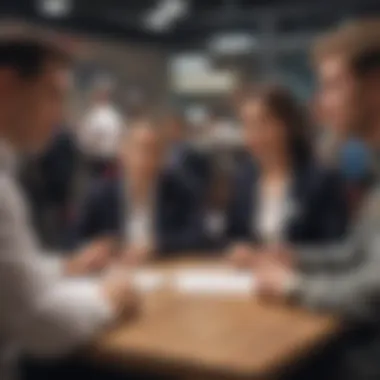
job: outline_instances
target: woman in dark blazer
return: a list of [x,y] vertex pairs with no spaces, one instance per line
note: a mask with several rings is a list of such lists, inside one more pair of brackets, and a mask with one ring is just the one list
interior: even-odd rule
[[317,163],[313,155],[309,137],[312,130],[302,109],[287,90],[279,86],[267,86],[258,89],[247,98],[241,108],[241,117],[244,129],[245,143],[250,157],[240,166],[233,185],[233,194],[228,213],[228,233],[229,241],[240,242],[247,242],[251,245],[266,245],[290,243],[314,243],[329,242],[340,239],[345,232],[347,223],[347,209],[345,191],[343,183],[337,174]]

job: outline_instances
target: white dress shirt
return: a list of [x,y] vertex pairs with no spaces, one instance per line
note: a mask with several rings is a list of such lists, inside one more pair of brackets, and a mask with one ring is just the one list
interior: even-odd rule
[[289,213],[289,201],[288,182],[284,181],[273,184],[269,187],[261,187],[259,191],[257,220],[254,221],[255,225],[257,223],[258,232],[262,240],[266,243],[270,244],[282,242],[284,238],[284,231]]
[[98,284],[90,281],[65,277],[61,270],[61,264],[59,260],[46,257],[41,253],[32,230],[24,198],[14,178],[14,165],[15,157],[8,145],[1,141],[0,146],[0,380],[8,380],[10,372],[9,352],[23,352],[42,358],[63,355],[85,343],[99,330],[114,318],[112,309],[103,297]]
[[107,103],[108,104],[99,104],[90,109],[86,116],[84,118],[80,133],[80,141],[82,149],[87,156],[94,158],[107,159],[111,159],[116,157],[118,150],[119,143],[123,127],[123,121],[122,117],[116,109],[112,105]]
[[205,227],[208,235],[212,237],[213,238],[220,238],[224,233],[226,229],[226,217],[224,212],[223,211],[215,210],[209,210],[206,215],[205,218]]
[[127,192],[127,198],[128,209],[125,218],[126,234],[128,245],[137,248],[144,248],[152,246],[154,242],[154,231],[153,227],[155,211],[155,204],[154,200],[155,198],[153,194],[149,194],[145,202],[137,204]]

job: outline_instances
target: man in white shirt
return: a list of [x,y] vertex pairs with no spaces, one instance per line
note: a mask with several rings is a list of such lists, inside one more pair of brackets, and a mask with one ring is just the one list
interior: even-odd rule
[[81,148],[89,163],[91,173],[96,177],[101,176],[108,170],[114,170],[118,149],[118,145],[122,134],[123,124],[123,119],[121,115],[114,106],[111,101],[112,84],[107,81],[103,81],[95,87],[93,95],[93,103],[87,113],[84,117],[79,134],[80,144]]
[[132,310],[135,304],[134,294],[127,280],[106,278],[100,281],[89,281],[69,275],[81,272],[82,260],[74,259],[66,262],[46,257],[41,253],[30,224],[26,205],[15,178],[15,167],[17,163],[17,156],[23,153],[40,150],[48,141],[54,126],[60,120],[67,83],[68,58],[53,46],[47,43],[18,36],[0,40],[0,311],[0,379],[8,380],[12,371],[6,359],[10,350],[43,358],[54,357],[64,355],[86,343],[109,324]]

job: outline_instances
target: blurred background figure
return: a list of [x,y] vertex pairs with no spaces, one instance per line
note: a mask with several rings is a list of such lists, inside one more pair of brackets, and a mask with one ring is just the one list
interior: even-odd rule
[[241,137],[241,129],[238,128],[238,124],[235,118],[227,115],[223,116],[216,111],[210,111],[210,112],[205,122],[205,132],[202,139],[202,143],[214,152],[218,150],[222,151],[222,152],[228,149],[241,146],[242,141]]
[[244,126],[245,142],[251,157],[245,165],[241,167],[233,185],[233,196],[228,219],[228,232],[231,239],[259,245],[275,245],[281,243],[324,243],[339,240],[345,232],[347,221],[347,206],[345,200],[343,184],[338,175],[330,170],[327,170],[317,163],[312,150],[310,137],[312,128],[304,111],[286,88],[274,85],[259,87],[245,99],[241,108],[241,119]]
[[113,82],[108,78],[101,78],[96,82],[92,93],[91,104],[90,108],[86,111],[80,127],[79,134],[80,147],[87,162],[89,172],[92,179],[103,178],[108,175],[114,175],[117,168],[117,154],[118,144],[121,137],[124,126],[124,121],[122,116],[113,104],[112,95],[114,88]]
[[189,127],[184,117],[178,112],[172,112],[165,115],[162,122],[161,131],[164,137],[166,149],[165,167],[171,172],[181,181],[185,182],[192,190],[195,196],[201,198],[203,197],[210,180],[210,175],[211,165],[207,154],[196,149],[190,144],[189,137]]
[[143,262],[157,255],[164,255],[193,249],[199,247],[201,234],[200,204],[197,196],[182,178],[164,170],[165,148],[160,129],[150,120],[145,118],[134,122],[121,140],[120,151],[120,164],[122,168],[122,174],[119,178],[109,179],[91,188],[83,212],[79,221],[76,234],[81,242],[91,239],[113,238],[112,244],[117,244],[116,248],[122,251],[122,257],[127,262]]

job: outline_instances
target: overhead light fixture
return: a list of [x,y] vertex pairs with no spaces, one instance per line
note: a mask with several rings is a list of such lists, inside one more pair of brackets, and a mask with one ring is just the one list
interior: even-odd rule
[[38,0],[36,4],[37,6],[37,11],[45,16],[57,18],[67,16],[72,10],[73,4],[72,0]]
[[218,54],[231,55],[246,53],[249,53],[251,50],[256,48],[258,43],[257,38],[250,34],[246,33],[239,33],[234,32],[230,33],[217,34],[216,36],[213,36],[209,42],[209,50],[214,53]]
[[173,58],[170,63],[171,72],[177,75],[186,75],[189,73],[195,74],[200,73],[209,72],[211,67],[211,63],[209,58],[206,54],[193,52],[195,53],[187,53],[178,55]]
[[145,18],[144,23],[148,28],[157,31],[163,31],[170,28],[174,23],[186,15],[188,11],[188,1],[184,0],[162,0],[153,10],[149,11]]

